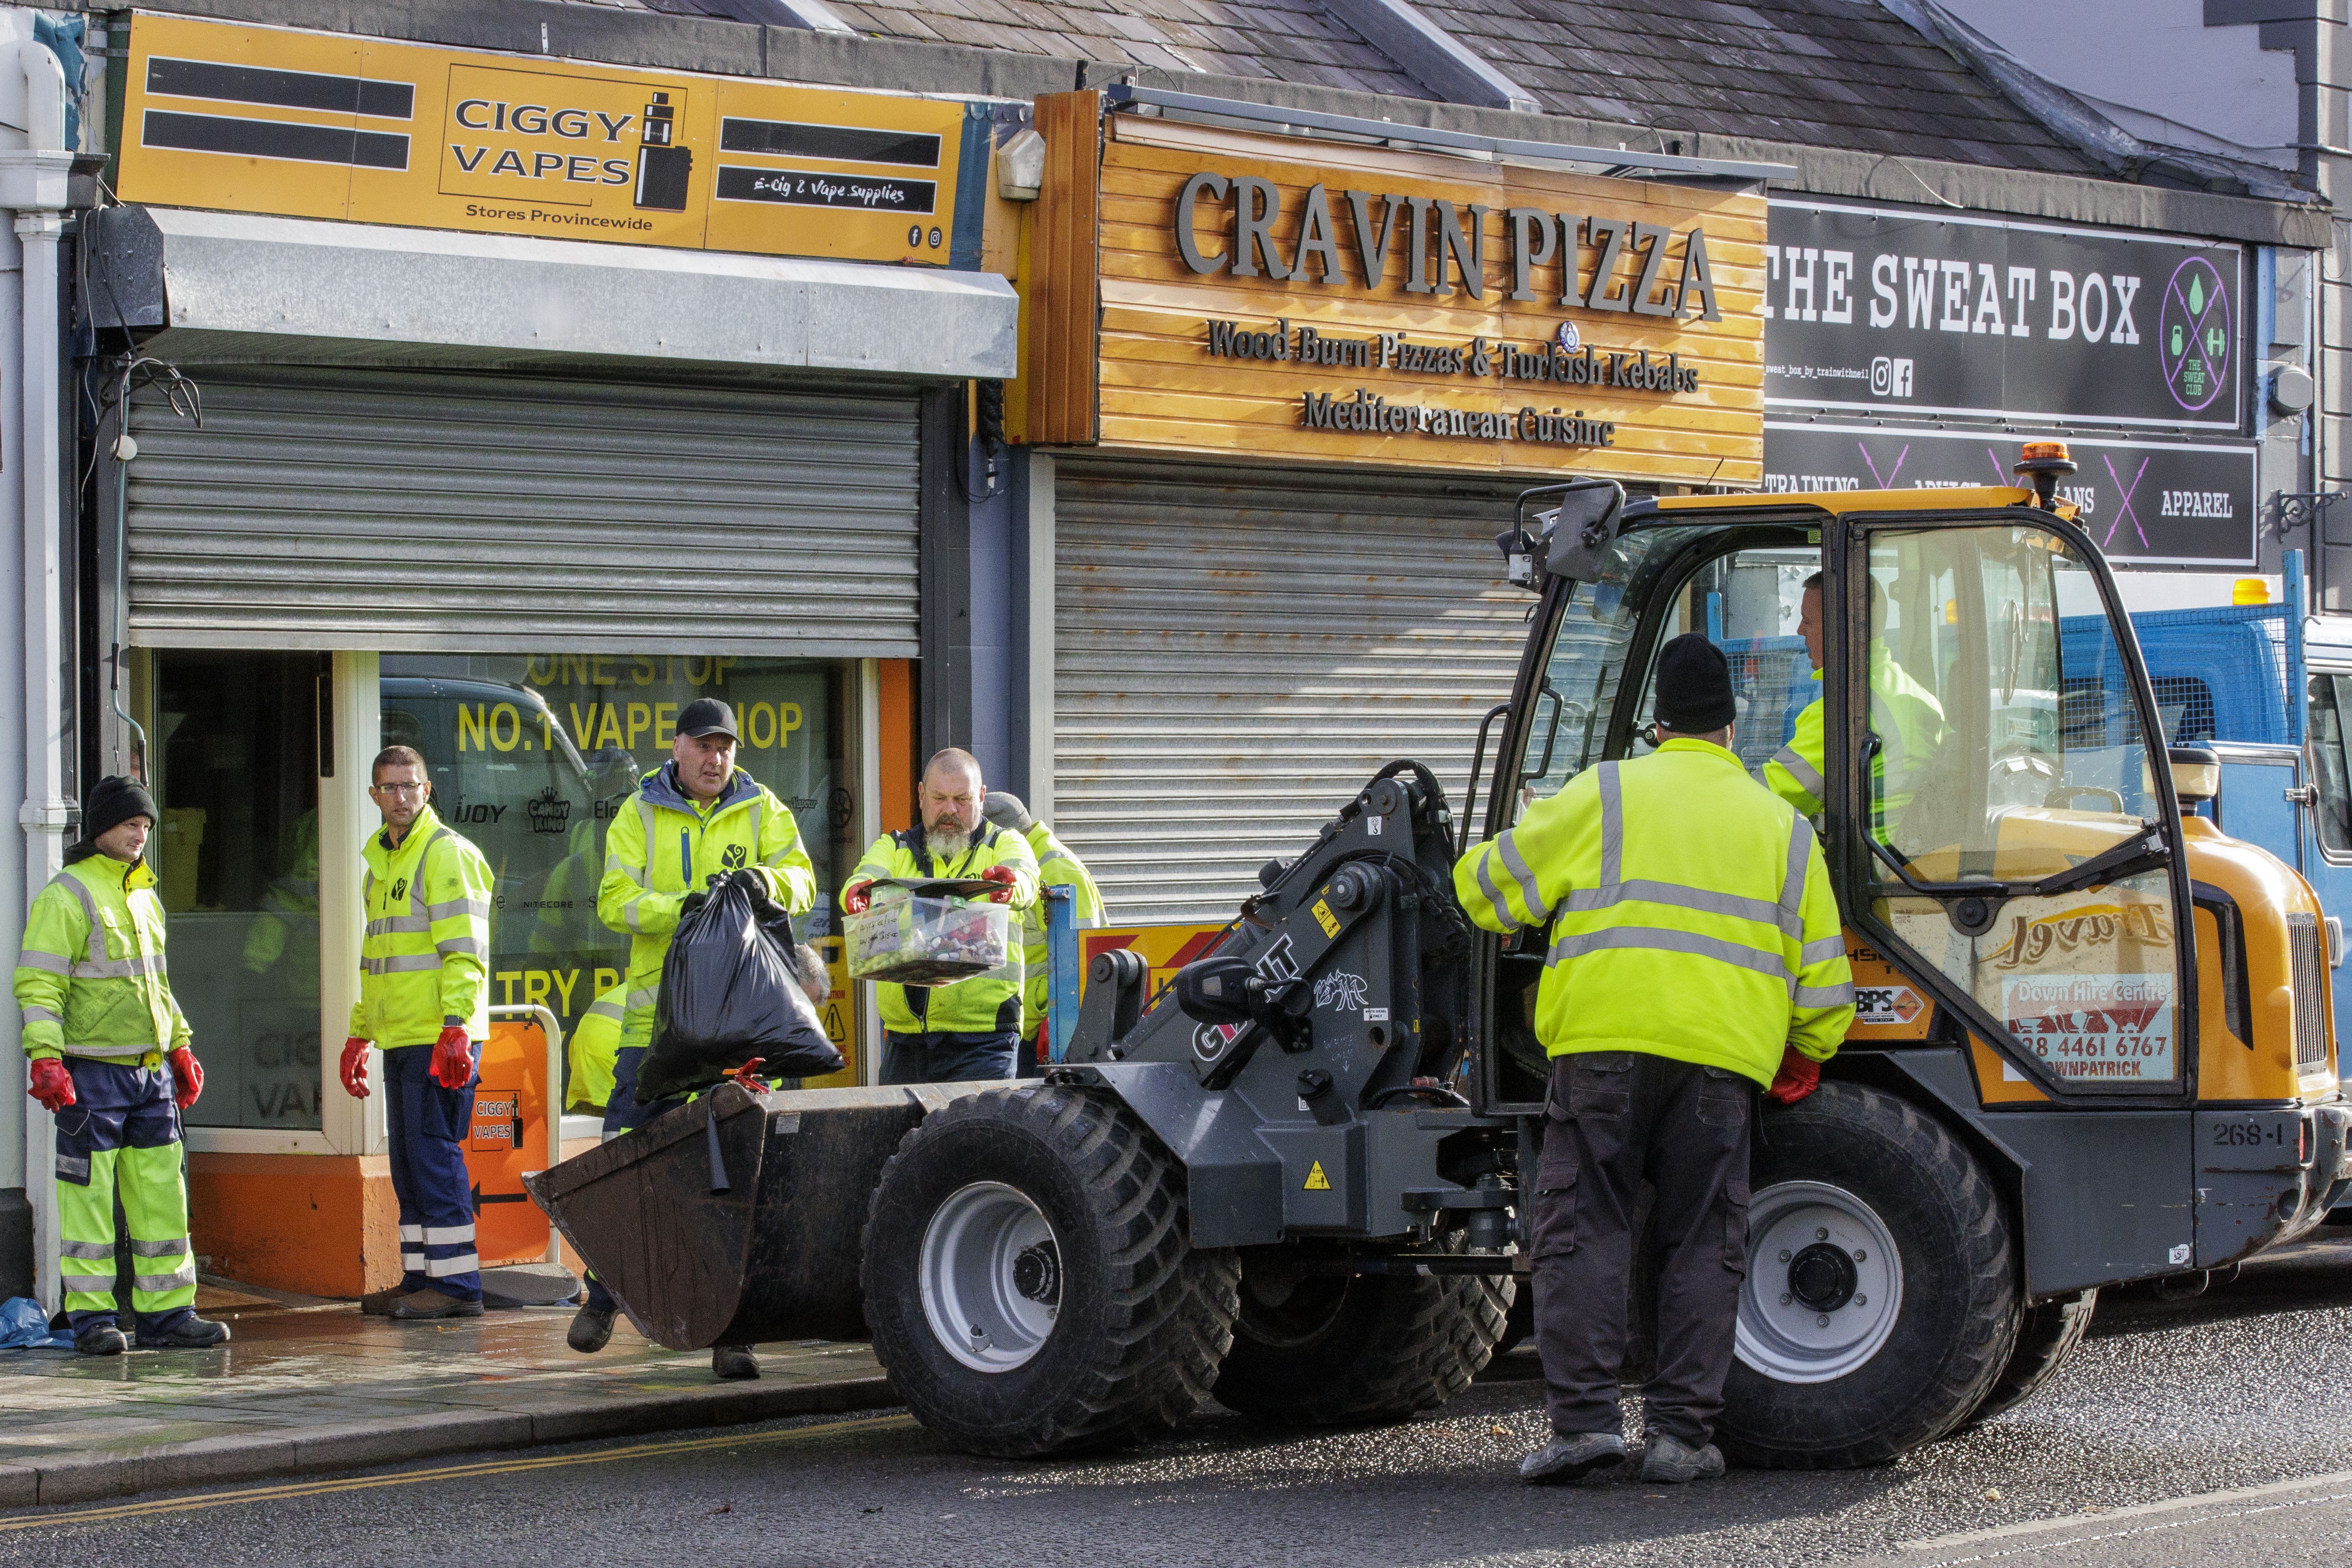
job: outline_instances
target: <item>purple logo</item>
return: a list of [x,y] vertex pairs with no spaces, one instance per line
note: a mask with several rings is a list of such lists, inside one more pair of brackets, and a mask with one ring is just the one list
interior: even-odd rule
[[2170,393],[2184,411],[2200,412],[2214,402],[2227,385],[2233,329],[2231,305],[2222,278],[2211,263],[2200,256],[2191,256],[2178,267],[2165,288],[2158,323],[2159,361]]

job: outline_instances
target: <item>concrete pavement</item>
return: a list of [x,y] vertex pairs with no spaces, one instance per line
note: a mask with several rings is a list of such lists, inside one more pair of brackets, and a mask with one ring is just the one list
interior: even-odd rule
[[622,1320],[604,1353],[581,1357],[562,1343],[570,1308],[494,1311],[476,1319],[414,1324],[362,1316],[353,1303],[304,1308],[208,1286],[199,1308],[231,1323],[230,1343],[204,1352],[135,1352],[111,1359],[53,1351],[0,1352],[0,1509],[113,1498],[145,1490],[330,1471],[460,1453],[869,1408],[894,1399],[867,1346],[815,1343],[761,1347],[761,1379],[718,1384],[705,1354],[681,1354],[647,1343]]

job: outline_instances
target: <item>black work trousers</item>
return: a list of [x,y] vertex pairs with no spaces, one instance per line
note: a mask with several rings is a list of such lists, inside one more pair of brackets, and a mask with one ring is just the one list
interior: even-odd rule
[[1552,1061],[1533,1217],[1534,1322],[1553,1429],[1562,1435],[1622,1431],[1617,1388],[1625,1349],[1637,1205],[1644,1181],[1654,1188],[1652,1217],[1657,1248],[1656,1368],[1644,1391],[1644,1427],[1698,1448],[1709,1441],[1731,1362],[1738,1294],[1745,1276],[1751,1128],[1758,1086],[1744,1075],[1641,1052],[1613,1051],[1558,1056]]

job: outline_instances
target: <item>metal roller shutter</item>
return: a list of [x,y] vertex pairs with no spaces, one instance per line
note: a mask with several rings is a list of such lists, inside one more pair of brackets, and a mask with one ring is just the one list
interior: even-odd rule
[[128,468],[131,641],[151,646],[493,652],[683,648],[749,654],[907,657],[918,654],[918,431],[915,396],[698,388],[397,371],[220,367],[192,370],[203,391],[202,429],[142,392],[131,421],[141,451]]
[[1300,853],[1320,826],[1387,761],[1410,757],[1433,768],[1453,798],[1463,789],[1481,716],[1510,694],[1530,600],[1507,585],[1494,536],[1507,528],[1517,487],[1445,478],[1099,464],[1066,458],[1056,472],[1055,830],[1096,872],[1118,924],[1230,920],[1266,859]]

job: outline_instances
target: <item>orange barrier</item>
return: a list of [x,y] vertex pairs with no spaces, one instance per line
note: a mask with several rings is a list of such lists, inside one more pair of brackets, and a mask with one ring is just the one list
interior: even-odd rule
[[473,1188],[478,1250],[484,1267],[554,1258],[550,1222],[523,1189],[522,1176],[560,1162],[560,1114],[553,1099],[561,1085],[562,1034],[552,1014],[541,1007],[516,1006],[493,1009],[489,1035],[481,1057],[471,1134],[465,1146],[465,1158]]

